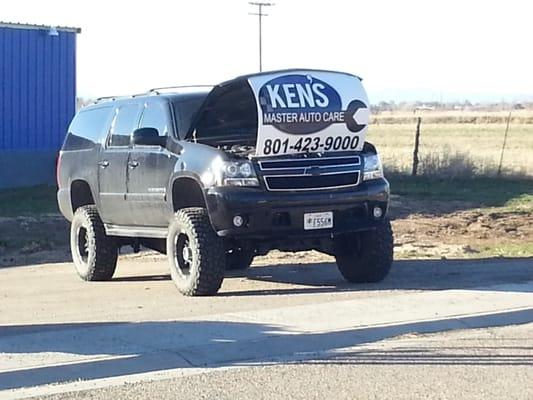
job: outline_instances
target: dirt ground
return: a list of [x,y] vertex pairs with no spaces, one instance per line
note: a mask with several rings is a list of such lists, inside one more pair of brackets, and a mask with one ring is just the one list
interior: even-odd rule
[[[432,258],[445,259],[505,256],[527,257],[533,255],[533,213],[529,210],[518,210],[494,208],[475,208],[475,205],[464,202],[414,199],[400,196],[393,196],[390,213],[392,220],[395,238],[395,258]],[[24,265],[29,263],[62,262],[71,259],[68,244],[69,224],[59,215],[46,215],[34,217],[0,218],[0,266]],[[282,253],[274,251],[268,255],[257,259],[257,263],[316,262],[331,260],[331,258],[318,252]]]
[[419,258],[423,257],[436,258],[463,258],[497,256],[533,256],[533,213],[529,210],[517,210],[501,208],[476,208],[471,204],[465,202],[441,201],[415,201],[398,197],[394,197],[392,203],[393,225],[395,237],[395,250],[397,258]]

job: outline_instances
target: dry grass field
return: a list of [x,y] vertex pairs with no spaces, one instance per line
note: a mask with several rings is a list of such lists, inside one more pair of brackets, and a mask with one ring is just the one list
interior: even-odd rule
[[[419,156],[420,160],[419,171],[424,175],[445,177],[494,176],[497,171],[506,125],[507,112],[422,111],[417,113],[385,112],[373,116],[373,121],[369,129],[368,140],[376,145],[381,154],[385,169],[391,172],[407,173],[411,170],[416,122],[418,115],[422,118]],[[516,110],[512,114],[503,161],[503,175],[517,177],[533,177],[533,110]]]
[[[416,112],[399,110],[393,111],[382,111],[373,114],[373,123],[401,123],[412,122],[419,116],[429,123],[474,123],[481,124],[502,123],[506,122],[510,111],[507,106],[507,109],[481,110],[470,110],[456,109],[444,110],[438,109],[434,110],[422,109],[417,109]],[[511,115],[511,122],[518,124],[533,124],[533,109],[529,109],[512,110]]]

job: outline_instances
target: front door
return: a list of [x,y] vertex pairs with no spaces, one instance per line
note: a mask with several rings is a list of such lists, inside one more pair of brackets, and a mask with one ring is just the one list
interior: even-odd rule
[[130,225],[133,223],[131,212],[127,207],[126,197],[127,189],[127,165],[129,160],[131,148],[130,141],[131,134],[137,126],[140,114],[141,106],[138,104],[127,104],[117,107],[106,142],[101,150],[98,164],[99,200],[99,209],[102,220],[106,223],[117,225]]
[[[132,212],[133,223],[136,225],[162,227],[168,226],[168,217],[171,211],[166,201],[167,195],[167,186],[170,175],[176,161],[176,156],[163,147],[159,146],[134,145],[128,163],[128,186],[127,199],[128,207]],[[146,103],[141,118],[140,127],[148,127],[157,129],[160,136],[168,138],[170,126],[170,118],[168,105],[164,102],[154,100]]]

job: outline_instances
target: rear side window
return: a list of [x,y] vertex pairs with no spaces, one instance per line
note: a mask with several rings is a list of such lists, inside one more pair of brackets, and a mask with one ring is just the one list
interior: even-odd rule
[[130,142],[130,137],[133,131],[138,126],[139,110],[139,104],[123,105],[119,108],[117,114],[111,127],[111,133],[108,144],[110,146],[121,146],[119,147],[129,146]]
[[148,103],[143,113],[140,126],[142,128],[146,127],[155,128],[159,131],[159,136],[168,136],[168,121],[167,114],[165,110],[162,105],[155,103]]
[[63,148],[65,150],[76,150],[89,149],[94,147],[95,143],[100,142],[107,132],[110,118],[113,108],[111,107],[101,107],[101,108],[82,110],[75,116],[70,125]]

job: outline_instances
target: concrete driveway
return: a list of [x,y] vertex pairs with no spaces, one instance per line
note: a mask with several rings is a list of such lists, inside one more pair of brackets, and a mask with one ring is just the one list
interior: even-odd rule
[[[77,392],[76,396],[97,396],[119,398],[145,397],[142,392],[156,398],[196,397],[193,392],[177,394],[163,388],[176,387],[175,379],[203,379],[208,375],[231,386],[242,375],[266,374],[274,386],[292,374],[302,374],[293,397],[319,398],[326,394],[312,375],[324,367],[333,378],[353,374],[354,362],[337,362],[332,360],[360,360],[360,350],[385,346],[389,351],[403,345],[393,341],[429,339],[424,334],[442,335],[438,343],[454,340],[448,331],[458,330],[462,336],[472,335],[481,342],[507,333],[488,335],[471,329],[520,329],[514,338],[523,337],[527,345],[512,355],[522,361],[510,367],[520,369],[511,375],[516,380],[532,377],[533,307],[533,259],[471,261],[398,261],[385,283],[369,285],[351,285],[344,282],[333,263],[311,263],[295,257],[296,264],[269,265],[261,261],[242,274],[228,274],[219,296],[207,298],[186,298],[178,294],[168,276],[165,258],[154,256],[127,256],[120,260],[116,279],[102,283],[86,283],[79,280],[69,263],[35,265],[0,269],[0,398],[19,398]],[[284,394],[252,385],[231,398],[272,398]],[[341,380],[335,387],[337,397],[353,398],[352,382]],[[212,389],[196,394],[208,397],[222,397],[219,385],[213,384]],[[529,387],[521,383],[514,392],[520,398]],[[363,375],[373,368],[356,362]],[[402,359],[405,365],[416,365],[415,358]],[[384,357],[384,364],[394,364],[394,359]],[[486,354],[499,354],[496,348]],[[387,397],[384,391],[373,395]]]

